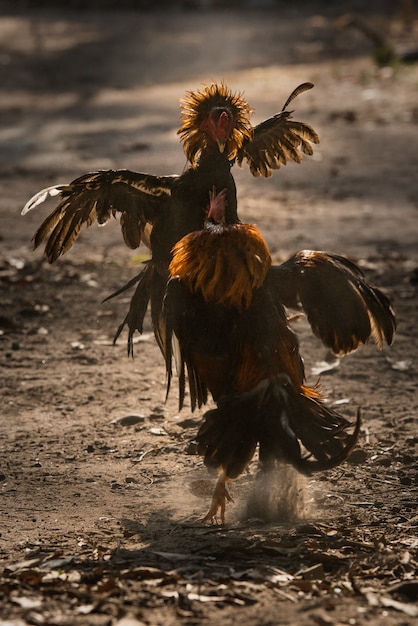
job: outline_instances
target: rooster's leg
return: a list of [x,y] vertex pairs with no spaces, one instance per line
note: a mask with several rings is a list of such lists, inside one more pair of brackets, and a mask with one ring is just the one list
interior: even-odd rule
[[221,523],[224,523],[225,517],[226,501],[233,502],[233,500],[226,487],[227,476],[224,471],[221,471],[215,486],[212,498],[212,502],[209,511],[203,519],[204,522],[208,521],[215,522],[218,511],[220,509],[220,515]]

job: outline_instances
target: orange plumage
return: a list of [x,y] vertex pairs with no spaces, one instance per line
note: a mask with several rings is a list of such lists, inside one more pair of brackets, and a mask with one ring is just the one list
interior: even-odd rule
[[207,226],[206,229],[188,234],[173,247],[173,259],[169,267],[170,275],[179,277],[192,293],[200,292],[205,301],[235,308],[240,312],[250,306],[254,290],[262,285],[271,266],[271,256],[259,231],[254,225],[244,224],[231,224],[227,228],[216,225]]
[[[342,352],[350,351],[373,334],[378,344],[384,336],[390,344],[394,330],[394,318],[388,302],[381,292],[364,282],[359,270],[344,258],[319,252],[303,251],[281,266],[272,266],[270,253],[261,234],[255,226],[227,220],[225,192],[211,193],[208,214],[203,229],[186,235],[174,246],[163,312],[167,332],[166,337],[167,370],[170,385],[172,346],[177,343],[176,358],[180,384],[180,407],[184,400],[184,385],[188,374],[192,408],[205,404],[209,391],[218,406],[207,413],[197,436],[198,448],[208,466],[220,472],[211,507],[205,519],[213,519],[219,511],[223,521],[227,499],[226,481],[239,475],[251,459],[258,444],[261,463],[266,467],[279,461],[291,462],[301,473],[327,469],[343,461],[354,446],[360,427],[359,414],[352,435],[347,432],[350,422],[323,403],[319,389],[304,385],[304,369],[296,336],[288,324],[283,304],[301,298],[314,330],[318,327],[321,337]],[[320,285],[323,289],[321,302],[313,295]],[[323,329],[320,322],[325,313],[329,328]],[[305,285],[305,272],[309,273],[310,283]],[[323,278],[331,280],[324,288]]]

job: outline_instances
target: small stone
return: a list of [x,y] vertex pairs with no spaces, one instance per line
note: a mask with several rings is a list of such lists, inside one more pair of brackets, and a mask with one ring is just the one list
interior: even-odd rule
[[132,426],[145,421],[145,417],[143,415],[137,414],[139,415],[129,415],[119,418],[115,419],[110,423],[117,424],[118,424],[122,426]]
[[353,465],[358,465],[363,463],[368,457],[368,455],[366,451],[360,448],[356,448],[350,455],[347,460],[347,462]]

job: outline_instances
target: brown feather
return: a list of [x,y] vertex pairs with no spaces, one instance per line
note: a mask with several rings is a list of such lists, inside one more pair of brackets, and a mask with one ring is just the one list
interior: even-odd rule
[[51,263],[71,248],[78,237],[82,226],[89,226],[95,221],[102,225],[119,214],[122,233],[126,245],[133,249],[138,247],[142,240],[149,246],[149,235],[153,222],[162,213],[165,201],[170,198],[172,185],[178,177],[160,177],[123,170],[116,171],[110,170],[89,173],[78,178],[69,184],[47,189],[35,195],[24,208],[25,213],[33,209],[47,199],[49,195],[59,195],[63,198],[55,211],[43,221],[33,239],[35,248],[48,238],[45,250],[46,256]]
[[390,346],[396,329],[396,320],[388,298],[376,287],[366,281],[362,272],[356,265],[347,259],[338,255],[318,251],[302,250],[280,266],[273,266],[266,281],[270,283],[270,290],[282,304],[293,308],[300,302],[307,316],[313,331],[335,354],[343,355],[353,351],[362,343],[367,343],[371,336],[380,350],[385,340]]
[[315,130],[307,124],[293,120],[289,112],[282,112],[255,127],[252,141],[245,142],[238,153],[237,161],[240,166],[245,157],[247,161],[251,172],[255,176],[270,177],[273,169],[279,169],[282,165],[286,165],[291,160],[300,163],[302,159],[302,154],[312,155],[313,151],[310,143],[319,144],[319,137]]

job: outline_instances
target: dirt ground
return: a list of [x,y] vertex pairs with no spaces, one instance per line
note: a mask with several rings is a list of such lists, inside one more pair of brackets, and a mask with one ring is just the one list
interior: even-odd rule
[[[0,132],[1,297],[0,552],[1,624],[168,625],[172,624],[313,625],[405,626],[416,622],[418,614],[417,408],[418,210],[418,65],[398,63],[381,69],[373,62],[371,41],[354,28],[337,29],[334,19],[363,3],[302,2],[247,10],[85,11],[29,8],[32,3],[18,3],[8,11],[0,4],[1,127]],[[125,335],[112,347],[113,336],[127,310],[130,293],[102,304],[104,298],[137,273],[147,251],[131,252],[124,246],[117,221],[102,229],[92,226],[65,257],[50,267],[29,240],[54,203],[21,218],[20,211],[27,199],[41,188],[96,169],[125,168],[158,174],[180,173],[186,163],[177,136],[179,98],[188,90],[222,77],[233,89],[244,90],[257,122],[277,112],[295,85],[308,80],[316,85],[294,103],[295,117],[312,124],[322,137],[313,157],[281,169],[268,180],[252,178],[248,169],[235,169],[241,219],[259,225],[277,262],[304,248],[329,250],[350,257],[391,297],[399,321],[396,342],[379,353],[372,344],[343,359],[338,368],[322,373],[321,383],[332,405],[351,418],[360,406],[364,422],[359,443],[349,462],[332,471],[302,480],[286,467],[271,488],[271,503],[263,517],[252,513],[257,462],[230,487],[235,501],[228,507],[226,525],[203,525],[212,480],[192,444],[202,414],[179,411],[175,386],[165,403],[165,369],[148,324],[136,343],[134,361],[126,356]],[[400,4],[388,3],[387,13],[374,12],[372,2],[366,18],[389,34],[399,50],[417,43],[418,21],[401,21]],[[326,353],[303,319],[295,322],[310,384],[315,382]]]

